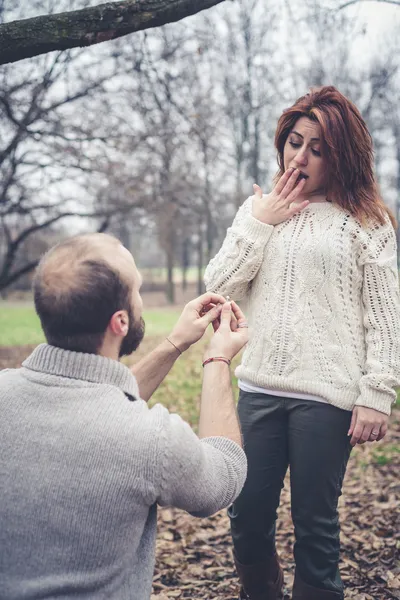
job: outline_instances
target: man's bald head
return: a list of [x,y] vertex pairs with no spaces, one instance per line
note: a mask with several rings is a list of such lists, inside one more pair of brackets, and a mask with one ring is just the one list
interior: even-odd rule
[[112,315],[119,310],[126,310],[131,316],[132,308],[131,303],[132,289],[135,284],[134,272],[136,268],[132,257],[116,238],[106,234],[95,233],[76,236],[58,244],[45,254],[38,266],[33,283],[35,306],[49,344],[74,351],[96,353],[101,345],[107,327]]

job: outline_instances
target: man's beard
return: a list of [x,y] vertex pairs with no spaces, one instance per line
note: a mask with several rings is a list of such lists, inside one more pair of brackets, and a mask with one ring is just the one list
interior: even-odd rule
[[128,356],[138,348],[140,344],[143,339],[145,331],[145,323],[142,317],[138,322],[134,321],[133,314],[129,314],[129,329],[127,334],[124,338],[120,348],[119,357]]

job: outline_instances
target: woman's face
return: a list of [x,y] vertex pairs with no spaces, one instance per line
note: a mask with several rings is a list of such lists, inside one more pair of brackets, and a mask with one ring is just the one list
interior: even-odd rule
[[321,155],[321,145],[320,140],[321,136],[320,127],[318,123],[306,117],[302,117],[297,120],[286,141],[284,148],[284,165],[285,171],[290,168],[294,168],[299,169],[301,175],[306,181],[302,192],[302,196],[314,195],[324,193],[324,186],[326,173],[325,162]]

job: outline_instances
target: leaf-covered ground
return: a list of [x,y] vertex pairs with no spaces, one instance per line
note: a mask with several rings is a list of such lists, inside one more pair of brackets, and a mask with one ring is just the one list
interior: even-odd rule
[[[342,531],[341,573],[346,586],[346,598],[361,600],[400,600],[400,486],[399,479],[400,453],[400,409],[395,409],[389,432],[382,442],[358,446],[352,453],[344,484],[343,495],[340,500],[340,512]],[[225,510],[208,519],[198,520],[176,509],[160,509],[156,564],[152,600],[182,599],[233,600],[238,597],[238,587],[233,567],[228,519]],[[165,382],[157,392],[155,401],[161,401],[196,426],[201,374],[201,346],[191,350],[176,364]],[[292,553],[293,543],[293,531],[290,514],[288,481],[282,493],[277,540],[278,549],[285,571],[286,595],[284,599],[289,600],[294,568]],[[31,346],[0,348],[0,368],[18,366],[31,350]],[[143,345],[138,356],[152,349],[157,340],[151,337]]]
[[[345,480],[343,495],[340,500],[340,514],[342,525],[342,544],[341,573],[346,586],[346,598],[361,600],[383,600],[400,599],[399,466],[400,423],[394,422],[385,442],[356,448],[351,459]],[[165,600],[169,598],[179,598],[231,600],[238,598],[238,588],[233,566],[229,533],[229,521],[224,510],[209,519],[198,520],[178,510],[162,508],[159,512],[159,530],[153,600]],[[293,529],[290,514],[288,480],[282,493],[277,540],[278,551],[285,569],[285,600],[289,600],[294,568],[292,552],[293,544]]]

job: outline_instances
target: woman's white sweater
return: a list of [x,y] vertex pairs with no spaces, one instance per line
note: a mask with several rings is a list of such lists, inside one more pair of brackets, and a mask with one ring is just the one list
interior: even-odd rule
[[219,252],[206,268],[205,279],[207,290],[230,296],[234,301],[245,299],[250,331],[250,340],[244,352],[241,365],[236,370],[237,377],[263,388],[316,395],[345,410],[352,410],[355,405],[366,406],[388,414],[396,396],[394,388],[400,385],[400,299],[396,255],[396,237],[391,223],[364,228],[350,215],[331,202],[313,203],[289,220],[276,226],[267,225],[252,217],[252,196],[240,208]]

